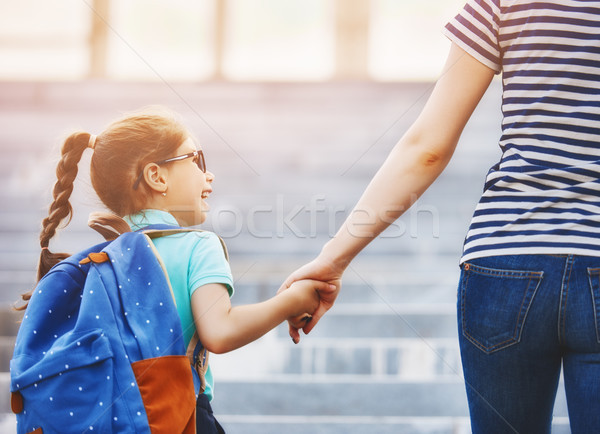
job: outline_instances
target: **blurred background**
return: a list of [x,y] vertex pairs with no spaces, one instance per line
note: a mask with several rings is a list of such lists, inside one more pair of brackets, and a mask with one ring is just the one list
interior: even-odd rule
[[4,4],[0,20],[0,77],[9,80],[68,80],[103,79],[137,81],[206,81],[211,80],[256,81],[324,81],[349,78],[371,80],[419,80],[435,78],[443,62],[448,45],[438,30],[462,5],[462,0],[430,0],[426,2],[403,0],[204,0],[198,1],[176,0],[166,3],[153,0],[60,0],[53,2],[25,0],[17,5]]
[[[72,0],[0,2],[0,226],[0,389],[8,391],[10,358],[18,325],[11,308],[20,294],[32,288],[39,249],[38,233],[49,203],[60,146],[67,135],[78,129],[97,134],[120,114],[148,105],[162,105],[177,111],[202,144],[210,170],[216,174],[209,218],[203,228],[217,232],[228,244],[236,289],[232,304],[252,303],[272,296],[289,273],[315,256],[345,218],[388,153],[421,110],[444,63],[449,44],[441,33],[442,26],[460,10],[463,0],[195,0]],[[217,386],[212,408],[229,433],[469,433],[468,415],[456,338],[455,296],[461,245],[487,171],[499,156],[496,144],[500,129],[500,83],[495,81],[476,111],[447,170],[428,192],[404,215],[358,257],[346,273],[339,301],[314,331],[295,347],[284,324],[249,347],[211,358]],[[89,212],[103,209],[91,188],[88,173],[89,155],[84,155],[72,200],[75,211],[72,223],[51,243],[52,250],[74,252],[101,240],[86,224]],[[15,432],[6,392],[0,393],[0,432]],[[558,398],[554,432],[568,432],[564,400]]]

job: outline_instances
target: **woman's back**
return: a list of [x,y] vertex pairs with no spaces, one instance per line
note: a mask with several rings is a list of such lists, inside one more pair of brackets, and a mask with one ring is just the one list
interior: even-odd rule
[[600,158],[600,21],[600,2],[563,0],[549,2],[489,0],[477,0],[472,2],[446,27],[446,34],[465,51],[502,75],[503,85],[502,111],[504,116],[500,144],[503,154],[500,162],[489,170],[483,195],[474,214],[464,248],[463,262],[474,258],[499,254],[564,253],[600,256],[600,202],[599,198]]

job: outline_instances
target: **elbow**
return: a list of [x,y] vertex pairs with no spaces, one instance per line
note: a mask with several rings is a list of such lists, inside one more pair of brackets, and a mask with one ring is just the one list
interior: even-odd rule
[[414,135],[400,142],[399,152],[404,158],[408,158],[414,166],[420,169],[430,171],[430,170],[437,171],[442,170],[447,165],[451,158],[455,149],[456,143],[447,141],[443,142],[436,141],[429,137],[422,135]]
[[210,339],[212,340],[203,341],[202,344],[207,351],[214,354],[223,354],[233,350],[226,345],[225,346],[225,342],[221,342],[217,340],[214,340]]
[[412,126],[405,135],[399,142],[397,147],[399,152],[405,158],[409,158],[416,167],[433,170],[445,167],[452,157],[460,136],[444,128],[436,129],[430,125],[419,122]]
[[418,163],[422,166],[427,167],[438,166],[443,159],[442,155],[438,152],[434,150],[423,150],[418,157]]
[[203,343],[204,348],[210,353],[215,354],[223,354],[228,352],[232,350],[225,347],[227,346],[221,345],[207,345]]
[[204,336],[200,339],[202,344],[210,353],[217,354],[222,354],[227,353],[235,349],[235,345],[232,345],[231,339],[229,339],[225,336]]
[[233,350],[232,349],[226,348],[223,346],[217,346],[213,347],[205,347],[209,353],[216,354],[224,354],[229,352]]

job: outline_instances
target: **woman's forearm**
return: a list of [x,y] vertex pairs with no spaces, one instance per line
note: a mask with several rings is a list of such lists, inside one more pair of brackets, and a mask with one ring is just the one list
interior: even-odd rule
[[[442,172],[450,159],[451,151],[443,155],[431,151],[427,151],[410,141],[410,137],[405,137],[394,148],[385,162],[371,181],[355,206],[332,240],[324,246],[322,253],[344,269],[359,252],[407,210],[411,207],[414,203]],[[455,143],[450,148],[454,149]]]
[[415,122],[394,148],[385,162],[370,183],[351,213],[333,239],[325,245],[320,257],[343,270],[359,252],[409,208],[435,180],[442,172],[450,160],[464,127],[493,78],[494,72],[467,54],[456,45],[452,45],[444,70],[424,108]]

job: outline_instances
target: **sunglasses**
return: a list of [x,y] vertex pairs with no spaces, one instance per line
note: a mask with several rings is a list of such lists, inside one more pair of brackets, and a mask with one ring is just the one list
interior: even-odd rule
[[[167,163],[178,161],[181,161],[189,158],[193,158],[199,169],[204,173],[206,173],[206,165],[204,157],[202,150],[197,150],[190,153],[158,161],[152,163],[160,166]],[[133,189],[136,190],[140,183],[143,178],[143,169],[133,184]]]

